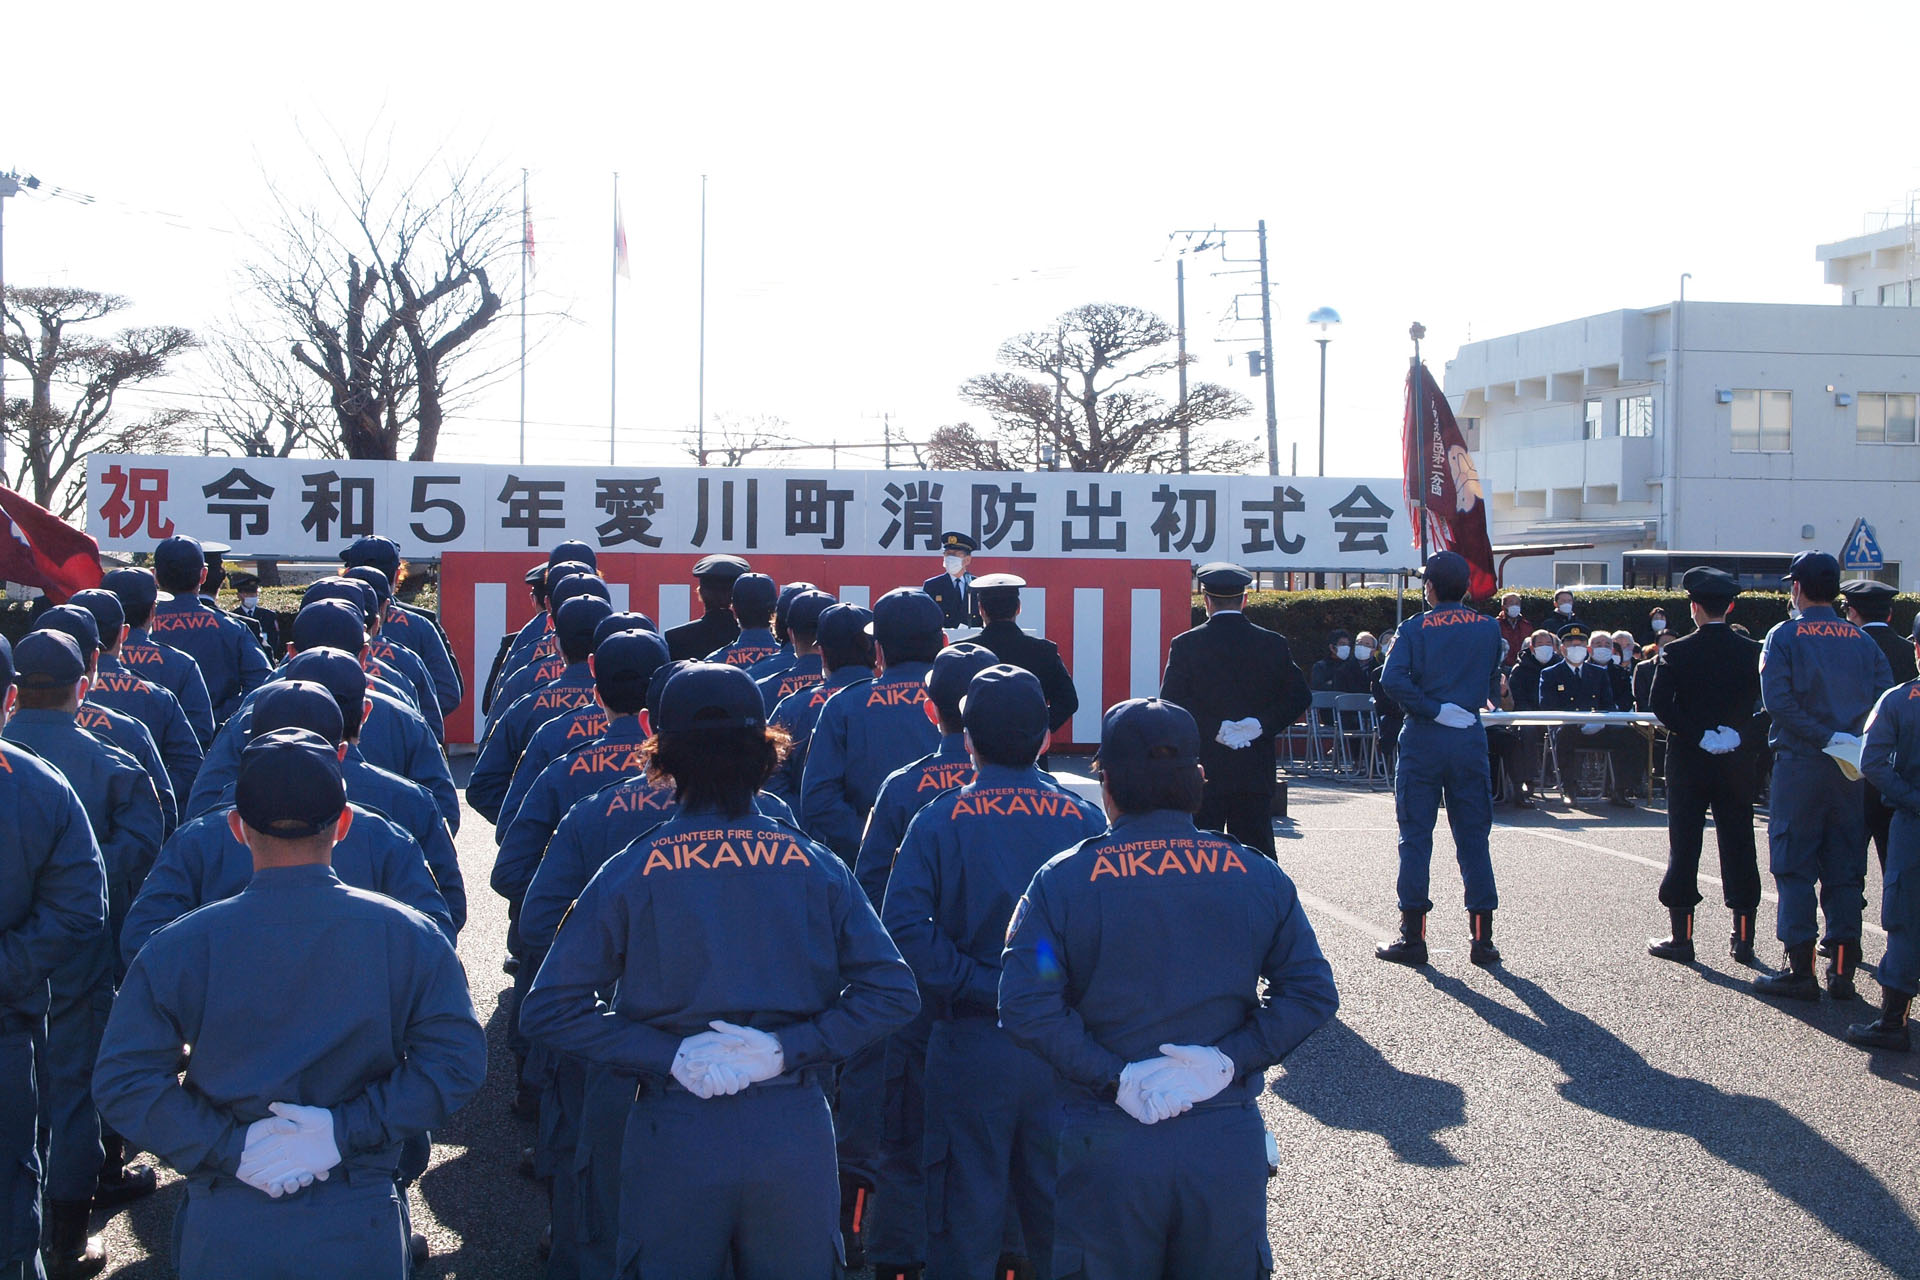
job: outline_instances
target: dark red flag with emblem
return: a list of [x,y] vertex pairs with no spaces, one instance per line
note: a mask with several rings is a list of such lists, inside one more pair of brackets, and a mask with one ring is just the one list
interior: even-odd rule
[[1451,550],[1466,558],[1471,570],[1469,599],[1492,598],[1498,587],[1482,490],[1471,453],[1441,389],[1423,363],[1410,370],[1407,381],[1403,436],[1403,458],[1407,500],[1418,546],[1420,512],[1412,507],[1416,494],[1423,496],[1428,551]]
[[79,590],[100,586],[102,568],[95,540],[8,488],[0,487],[0,579],[40,588],[54,603],[63,603]]

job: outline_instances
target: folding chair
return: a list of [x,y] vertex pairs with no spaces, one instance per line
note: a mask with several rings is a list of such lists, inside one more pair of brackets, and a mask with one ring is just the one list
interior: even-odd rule
[[1372,696],[1365,693],[1344,693],[1335,695],[1333,711],[1345,773],[1371,781],[1377,752],[1377,715]]

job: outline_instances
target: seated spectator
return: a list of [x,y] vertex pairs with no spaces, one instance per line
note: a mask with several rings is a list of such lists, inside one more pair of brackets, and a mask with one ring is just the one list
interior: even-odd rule
[[1570,590],[1562,589],[1554,594],[1554,614],[1547,624],[1558,634],[1564,635],[1569,626],[1581,625],[1584,631],[1584,625],[1579,623],[1575,611],[1574,595]]
[[1509,666],[1518,661],[1526,648],[1533,628],[1531,623],[1523,616],[1521,596],[1516,592],[1507,592],[1501,598],[1499,621],[1502,636],[1508,646],[1502,665]]
[[1326,656],[1315,663],[1309,677],[1310,688],[1315,692],[1327,691],[1339,693],[1363,693],[1368,691],[1369,671],[1367,665],[1354,658],[1352,634],[1344,630],[1337,630],[1329,634]]
[[1618,630],[1612,633],[1613,644],[1616,656],[1615,661],[1630,679],[1633,671],[1638,662],[1639,646],[1630,632],[1623,630]]
[[1657,606],[1649,612],[1648,630],[1653,641],[1657,642],[1664,636],[1669,635],[1669,626],[1665,609]]
[[[1516,711],[1535,711],[1540,709],[1540,685],[1542,672],[1559,658],[1559,645],[1552,632],[1536,628],[1522,643],[1520,655],[1507,669],[1506,682],[1512,709]],[[1517,807],[1530,807],[1537,795],[1544,755],[1543,744],[1548,730],[1538,727],[1523,727],[1512,731],[1516,736],[1515,748],[1501,756],[1515,785],[1514,797]]]
[[1375,673],[1375,668],[1384,664],[1384,660],[1378,639],[1374,633],[1363,630],[1355,634],[1353,658],[1367,667],[1369,682]]
[[[1576,624],[1562,630],[1563,658],[1543,671],[1541,683],[1542,710],[1606,712],[1630,709],[1630,701],[1619,700],[1611,673],[1612,636],[1600,632],[1590,639],[1585,629]],[[1633,729],[1623,726],[1590,724],[1558,730],[1555,752],[1564,792],[1578,767],[1574,754],[1580,749],[1605,750],[1613,760],[1613,775],[1609,788],[1609,801],[1619,808],[1635,807],[1627,795],[1628,784],[1638,777],[1645,754],[1644,741]],[[1607,652],[1606,664],[1588,660],[1590,653]]]

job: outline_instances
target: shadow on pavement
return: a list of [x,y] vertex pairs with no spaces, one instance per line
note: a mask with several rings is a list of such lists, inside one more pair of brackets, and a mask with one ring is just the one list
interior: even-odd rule
[[1461,980],[1429,969],[1422,971],[1435,988],[1458,1001],[1519,1044],[1555,1062],[1568,1079],[1557,1088],[1566,1101],[1630,1125],[1688,1136],[1718,1160],[1764,1180],[1774,1192],[1795,1204],[1896,1274],[1908,1274],[1920,1250],[1920,1233],[1900,1203],[1872,1173],[1791,1112],[1770,1099],[1729,1093],[1708,1083],[1658,1070],[1606,1028],[1561,1004],[1536,983],[1499,968],[1489,973],[1524,1003],[1531,1017],[1477,992]]
[[1439,1132],[1466,1124],[1464,1091],[1455,1084],[1398,1069],[1352,1028],[1337,1019],[1321,1029],[1287,1059],[1284,1072],[1272,1085],[1269,1092],[1321,1123],[1340,1130],[1376,1133],[1388,1142],[1398,1160],[1408,1164],[1439,1168],[1462,1163],[1437,1137]]

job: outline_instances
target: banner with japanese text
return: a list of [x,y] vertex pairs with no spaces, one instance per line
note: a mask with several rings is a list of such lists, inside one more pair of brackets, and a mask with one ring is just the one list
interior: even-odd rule
[[1236,561],[1254,569],[1385,572],[1412,567],[1411,530],[1395,479],[1121,474],[541,466],[97,454],[89,460],[86,529],[106,551],[150,551],[157,541],[176,532],[229,544],[236,558],[331,559],[356,536],[375,532],[394,538],[411,559],[432,559],[449,552],[538,553],[567,538],[585,540],[601,551],[680,554],[937,555],[940,534],[952,528],[979,541],[982,558],[1083,556]]

